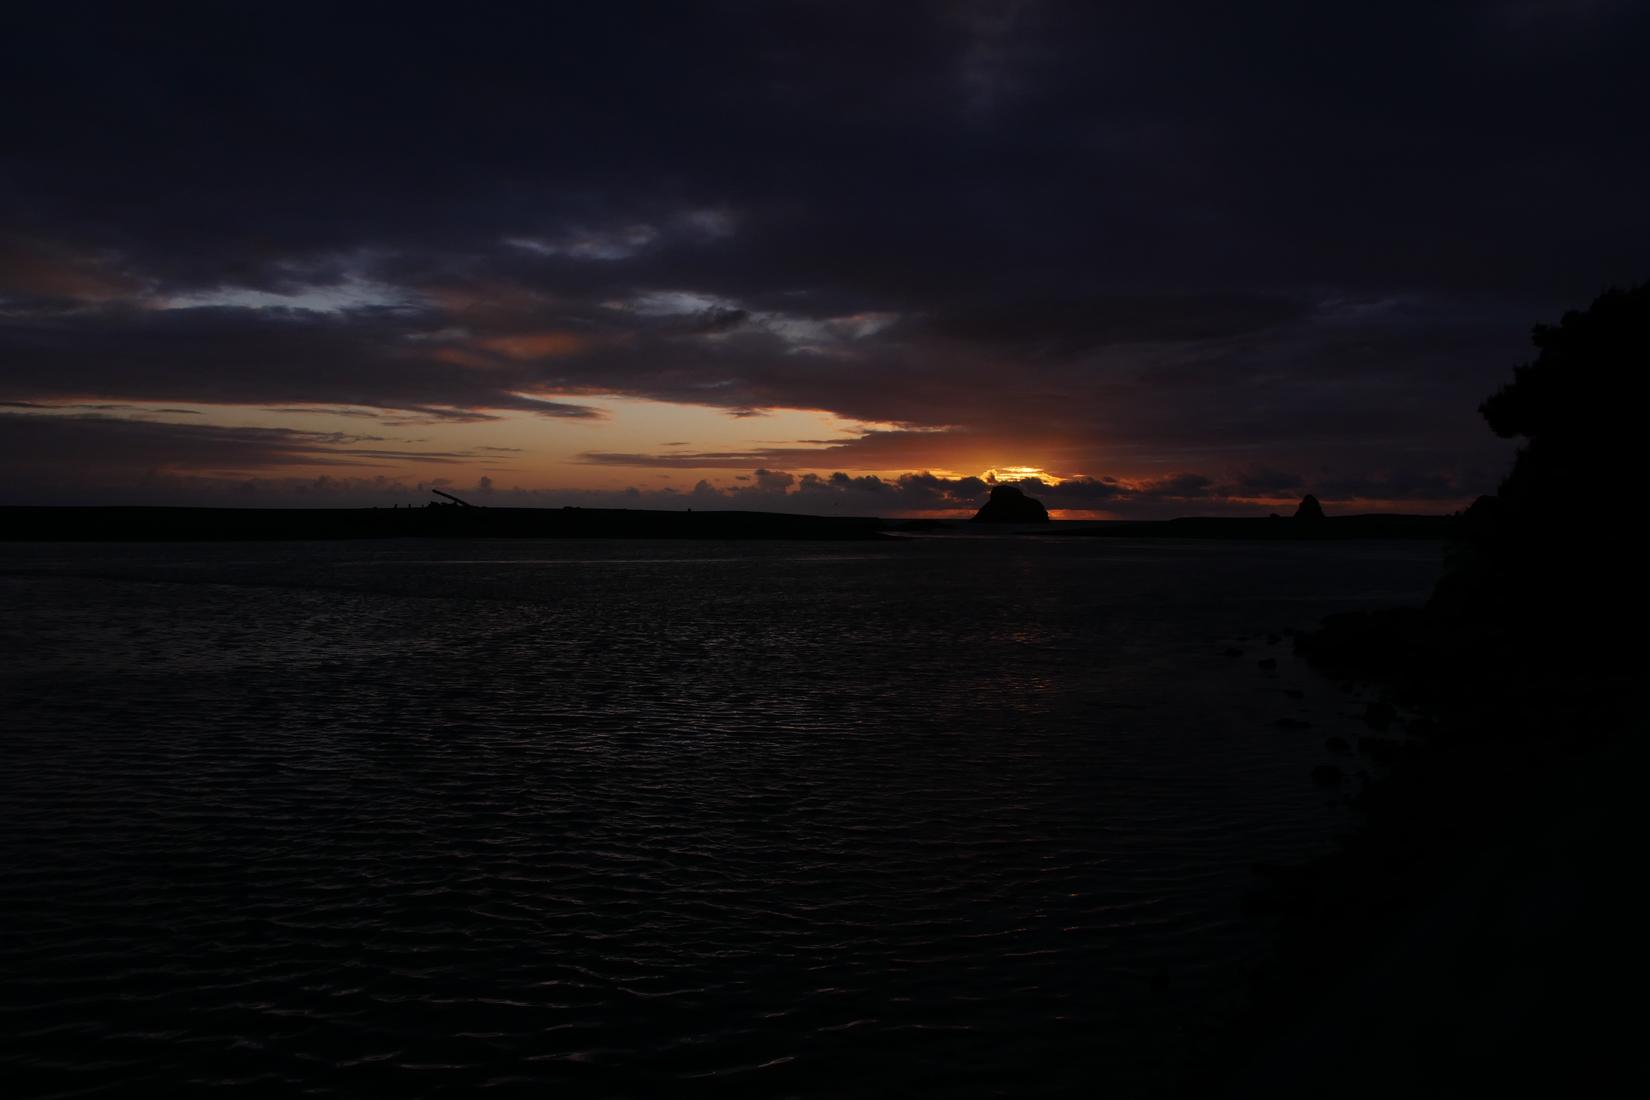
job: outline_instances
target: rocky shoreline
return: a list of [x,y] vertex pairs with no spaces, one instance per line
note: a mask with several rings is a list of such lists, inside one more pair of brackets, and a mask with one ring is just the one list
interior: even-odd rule
[[1170,1095],[1382,1095],[1468,1096],[1523,1089],[1536,1081],[1556,1091],[1589,1075],[1628,1068],[1624,1018],[1605,995],[1623,961],[1643,954],[1628,926],[1632,822],[1636,779],[1646,756],[1624,667],[1529,646],[1509,622],[1453,613],[1447,595],[1431,605],[1333,616],[1316,630],[1295,636],[1295,651],[1321,671],[1375,696],[1364,707],[1365,735],[1329,750],[1347,762],[1314,768],[1312,782],[1346,789],[1359,820],[1325,856],[1293,866],[1259,866],[1248,915],[1270,931],[1272,955],[1253,975],[1248,1010],[1194,1056]]
[[1361,821],[1329,856],[1292,868],[1264,868],[1253,909],[1275,929],[1274,958],[1255,975],[1250,1016],[1229,1028],[1181,1084],[1182,1095],[1471,1096],[1509,1094],[1590,1095],[1624,1090],[1645,1075],[1633,1033],[1645,953],[1637,924],[1638,786],[1647,753],[1634,688],[1641,677],[1622,627],[1637,625],[1642,573],[1625,485],[1639,409],[1609,396],[1624,371],[1650,360],[1650,287],[1603,293],[1589,308],[1533,330],[1538,356],[1479,407],[1495,434],[1525,441],[1495,497],[1482,497],[1459,518],[1444,575],[1426,606],[1336,615],[1296,640],[1297,653],[1326,672],[1372,686],[1385,704],[1367,714],[1373,725],[1405,715],[1402,740],[1383,747],[1392,767],[1352,796]]

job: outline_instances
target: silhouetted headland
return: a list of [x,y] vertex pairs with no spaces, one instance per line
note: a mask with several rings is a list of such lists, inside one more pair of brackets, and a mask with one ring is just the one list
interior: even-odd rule
[[403,538],[595,538],[867,540],[910,534],[979,533],[998,526],[1034,525],[1034,530],[1020,533],[1055,536],[1235,540],[1447,539],[1455,536],[1462,517],[1392,514],[1337,516],[1308,520],[1275,517],[1192,517],[1152,521],[1051,521],[1040,503],[1009,486],[996,487],[1020,495],[1021,502],[996,509],[997,492],[973,519],[843,517],[748,511],[671,511],[579,508],[551,509],[472,507],[461,501],[414,508],[305,509],[111,506],[0,506],[0,541],[256,541]]
[[473,538],[609,538],[857,540],[883,538],[881,520],[863,517],[831,517],[743,511],[668,511],[570,508],[556,509],[469,507],[460,502],[416,508],[292,509],[149,507],[0,507],[0,539],[15,541],[215,541],[366,539],[406,537]]

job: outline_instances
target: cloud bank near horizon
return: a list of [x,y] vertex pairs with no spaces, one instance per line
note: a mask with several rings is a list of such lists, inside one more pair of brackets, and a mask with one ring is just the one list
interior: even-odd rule
[[[600,489],[532,488],[503,484],[486,474],[471,482],[447,474],[452,467],[489,457],[472,452],[405,452],[384,448],[381,437],[275,429],[222,429],[215,426],[129,421],[94,412],[54,418],[0,415],[0,477],[23,479],[40,448],[64,445],[49,434],[66,429],[71,436],[92,426],[103,436],[94,446],[81,442],[73,481],[15,480],[12,504],[55,504],[69,494],[83,503],[306,507],[327,506],[376,507],[419,505],[429,500],[431,488],[463,492],[480,504],[503,507],[695,508],[893,516],[966,514],[979,507],[995,484],[1017,485],[1059,514],[1074,516],[1152,516],[1239,511],[1288,502],[1310,490],[1327,503],[1359,510],[1383,510],[1399,504],[1427,511],[1446,510],[1462,497],[1464,487],[1450,478],[1414,472],[1376,477],[1309,481],[1300,475],[1261,467],[1224,481],[1188,471],[1144,479],[1078,477],[1053,483],[1034,476],[952,476],[925,471],[886,476],[835,471],[827,474],[758,468],[717,485],[704,478],[687,487]],[[220,463],[250,463],[259,471],[235,477],[207,471]],[[332,472],[300,477],[282,470],[321,462],[336,467]],[[368,470],[399,467],[410,460],[419,463],[418,476]],[[183,474],[152,461],[159,456],[194,467]]]

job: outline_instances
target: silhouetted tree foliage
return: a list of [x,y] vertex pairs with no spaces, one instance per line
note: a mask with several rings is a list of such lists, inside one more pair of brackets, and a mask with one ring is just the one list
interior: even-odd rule
[[1492,429],[1503,438],[1525,437],[1528,441],[1498,495],[1508,508],[1574,511],[1572,502],[1616,494],[1617,482],[1624,482],[1628,450],[1646,415],[1632,395],[1631,384],[1650,368],[1650,282],[1630,290],[1610,290],[1597,299],[1585,312],[1568,311],[1558,325],[1537,325],[1532,339],[1539,352],[1535,361],[1515,369],[1513,381],[1489,397],[1479,408]]
[[[1618,913],[1630,908],[1618,883],[1623,841],[1636,822],[1623,785],[1603,774],[1636,775],[1638,755],[1581,756],[1609,740],[1634,742],[1643,710],[1638,648],[1631,641],[1644,575],[1634,478],[1643,410],[1632,386],[1650,365],[1650,285],[1604,293],[1589,308],[1533,330],[1538,354],[1480,406],[1495,433],[1524,441],[1497,495],[1480,498],[1464,516],[1462,542],[1427,608],[1386,608],[1340,613],[1295,642],[1308,659],[1342,674],[1373,678],[1398,700],[1425,708],[1424,716],[1404,719],[1405,739],[1359,738],[1358,753],[1393,761],[1396,770],[1367,784],[1356,797],[1366,826],[1309,872],[1274,876],[1263,899],[1283,914],[1276,995],[1300,1002],[1320,971],[1340,966],[1350,950],[1378,959],[1408,905],[1430,914],[1468,866],[1487,869],[1521,848],[1519,859],[1562,842],[1566,855],[1535,867],[1570,916],[1521,944],[1515,966],[1521,990],[1498,1056],[1481,1056],[1452,1041],[1429,1042],[1406,1071],[1410,1083],[1459,1082],[1465,1093],[1490,1095],[1545,1075],[1560,1081],[1577,1066],[1614,1066],[1612,1052],[1633,1046],[1619,1037],[1618,1012],[1591,987],[1639,935]],[[1414,992],[1430,987],[1447,1001],[1468,988],[1512,990],[1514,969],[1498,970],[1490,944],[1519,908],[1499,888],[1484,892],[1459,958],[1485,961],[1420,973],[1384,1011],[1409,1013]],[[1377,733],[1396,716],[1371,704],[1364,719]],[[1604,809],[1578,815],[1582,790],[1589,801],[1604,793]],[[1556,805],[1561,829],[1543,819]],[[1513,1054],[1538,1050],[1533,1061]]]
[[1439,594],[1449,609],[1486,617],[1538,619],[1546,627],[1601,612],[1598,601],[1625,598],[1642,571],[1629,529],[1640,520],[1633,476],[1645,410],[1634,396],[1635,384],[1650,369],[1650,282],[1628,290],[1610,289],[1583,311],[1568,311],[1556,325],[1537,325],[1533,331],[1536,359],[1515,369],[1513,379],[1479,406],[1491,429],[1502,437],[1526,439],[1495,497],[1480,498],[1465,515],[1469,557]]

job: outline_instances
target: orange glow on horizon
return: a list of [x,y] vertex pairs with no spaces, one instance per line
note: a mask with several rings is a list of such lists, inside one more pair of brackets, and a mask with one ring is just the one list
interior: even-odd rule
[[1057,485],[1068,479],[1055,475],[1040,467],[1034,466],[1013,465],[990,468],[979,475],[981,479],[990,482],[1004,482],[1013,483],[1028,479],[1036,479],[1048,485]]

